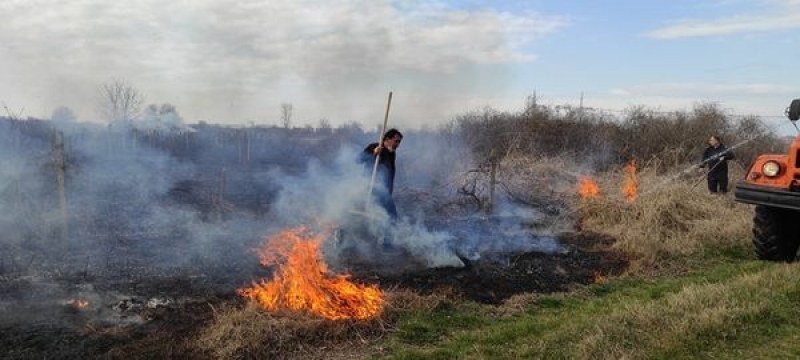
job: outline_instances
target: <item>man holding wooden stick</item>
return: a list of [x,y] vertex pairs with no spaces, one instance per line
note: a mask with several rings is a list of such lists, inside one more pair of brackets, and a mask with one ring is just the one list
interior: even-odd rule
[[362,162],[368,165],[372,165],[373,161],[377,162],[375,179],[376,183],[374,187],[371,191],[377,203],[386,210],[387,213],[394,221],[397,217],[397,211],[392,196],[394,184],[394,179],[396,170],[395,163],[396,152],[399,147],[403,137],[399,130],[393,128],[385,132],[382,138],[382,143],[373,143],[368,145],[364,150],[361,157]]

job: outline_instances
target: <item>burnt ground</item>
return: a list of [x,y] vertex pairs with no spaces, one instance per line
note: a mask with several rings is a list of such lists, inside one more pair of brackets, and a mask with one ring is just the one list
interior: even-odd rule
[[[133,359],[176,358],[209,358],[208,354],[201,353],[192,343],[195,337],[213,317],[215,309],[227,304],[244,302],[233,293],[234,284],[245,285],[248,277],[264,276],[264,269],[229,267],[221,274],[212,275],[160,272],[154,275],[141,268],[142,275],[115,280],[98,275],[79,272],[46,276],[0,274],[0,353],[4,359],[32,359],[120,358]],[[408,288],[424,293],[448,289],[466,298],[485,303],[498,303],[512,295],[527,292],[551,292],[568,290],[571,285],[593,283],[598,275],[606,276],[621,273],[627,265],[626,257],[611,248],[614,239],[599,234],[577,233],[560,236],[562,250],[556,253],[529,252],[511,255],[503,260],[465,261],[467,266],[460,268],[443,268],[384,275],[354,269],[354,278],[388,287]],[[65,301],[72,297],[87,299],[90,304],[80,311]]]
[[566,291],[575,284],[591,284],[601,277],[611,276],[621,274],[627,267],[628,262],[624,254],[611,248],[615,240],[610,237],[599,234],[583,233],[569,233],[561,236],[559,240],[563,248],[555,253],[532,252],[513,254],[500,260],[496,259],[472,261],[462,258],[466,266],[461,268],[439,268],[389,275],[380,275],[364,271],[355,271],[362,278],[373,279],[385,287],[397,287],[413,289],[423,294],[443,290],[450,291],[466,299],[487,304],[498,304],[515,294],[534,292],[541,293]]

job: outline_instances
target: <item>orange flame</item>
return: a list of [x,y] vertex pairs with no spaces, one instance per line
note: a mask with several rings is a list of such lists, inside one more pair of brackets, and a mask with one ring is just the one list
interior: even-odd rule
[[606,278],[600,271],[594,270],[591,272],[592,276],[593,283],[598,284],[602,284],[606,282]]
[[579,180],[578,189],[578,193],[581,198],[585,200],[599,197],[600,191],[598,184],[593,180],[588,177],[582,176]]
[[258,251],[261,264],[265,266],[278,266],[272,279],[268,281],[263,279],[249,287],[237,290],[238,294],[256,303],[267,311],[276,312],[283,310],[311,313],[331,320],[350,319],[367,319],[380,314],[383,309],[384,293],[376,285],[362,285],[351,282],[347,274],[330,274],[325,263],[320,256],[320,247],[325,236],[312,234],[304,228],[285,230],[271,237]]
[[70,299],[66,301],[66,304],[69,305],[78,310],[83,310],[85,309],[89,306],[89,302],[87,300],[79,299]]
[[630,203],[634,202],[638,195],[638,180],[636,174],[637,169],[634,160],[631,160],[625,167],[623,170],[625,175],[625,182],[622,191],[624,195],[626,200]]

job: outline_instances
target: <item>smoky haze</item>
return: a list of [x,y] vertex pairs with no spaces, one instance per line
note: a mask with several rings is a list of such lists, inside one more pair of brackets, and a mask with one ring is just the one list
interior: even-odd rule
[[[446,131],[408,131],[398,153],[395,198],[402,217],[391,227],[382,208],[374,203],[365,208],[370,169],[356,161],[363,147],[378,136],[354,126],[319,129],[264,127],[234,128],[200,124],[167,130],[154,128],[147,122],[110,126],[1,118],[0,129],[0,274],[14,275],[15,280],[2,286],[31,289],[0,301],[0,309],[13,318],[63,306],[63,299],[73,296],[107,301],[127,301],[126,294],[166,295],[183,291],[193,294],[232,294],[235,289],[266,275],[253,251],[267,236],[282,229],[302,225],[320,229],[334,225],[325,246],[325,258],[336,269],[347,269],[354,260],[381,260],[370,265],[380,272],[411,271],[442,266],[461,267],[467,262],[488,259],[501,260],[516,252],[531,251],[553,252],[560,249],[551,232],[532,236],[528,222],[539,217],[535,209],[523,208],[498,195],[496,217],[486,217],[464,202],[457,190],[461,175],[474,165],[469,150],[455,133]],[[379,245],[388,238],[396,251],[386,253]],[[161,281],[174,285],[156,286]]]
[[[355,120],[363,123],[380,117],[380,106],[364,105],[389,86],[414,96],[395,114],[407,124],[419,125],[431,119],[445,120],[449,112],[473,105],[468,100],[490,98],[489,94],[442,96],[446,90],[480,89],[487,80],[474,75],[471,66],[524,63],[535,58],[526,45],[567,25],[566,18],[529,11],[514,13],[491,9],[459,9],[437,2],[343,1],[261,2],[234,4],[209,0],[167,3],[151,0],[132,3],[114,3],[93,0],[82,2],[35,1],[31,2],[0,1],[0,12],[16,15],[0,23],[0,41],[12,56],[0,56],[0,67],[6,69],[4,80],[0,85],[0,99],[14,108],[25,107],[30,115],[42,117],[64,104],[71,106],[80,120],[100,120],[94,105],[96,89],[110,78],[125,78],[150,98],[167,100],[184,110],[187,119],[242,124],[252,121],[277,125],[280,103],[295,103],[297,123],[312,124],[326,116],[336,125]],[[499,79],[494,73],[486,78]]]

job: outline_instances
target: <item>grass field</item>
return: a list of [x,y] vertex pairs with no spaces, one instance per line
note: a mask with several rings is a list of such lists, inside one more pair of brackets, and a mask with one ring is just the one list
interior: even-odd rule
[[800,265],[767,263],[752,259],[747,248],[732,248],[686,260],[687,273],[660,277],[627,276],[580,288],[571,293],[515,298],[498,308],[470,303],[443,303],[431,312],[411,313],[400,320],[396,329],[385,342],[385,348],[377,356],[393,359],[471,359],[566,358],[591,359],[602,358],[629,359],[652,358],[797,358],[800,354],[800,287]]

